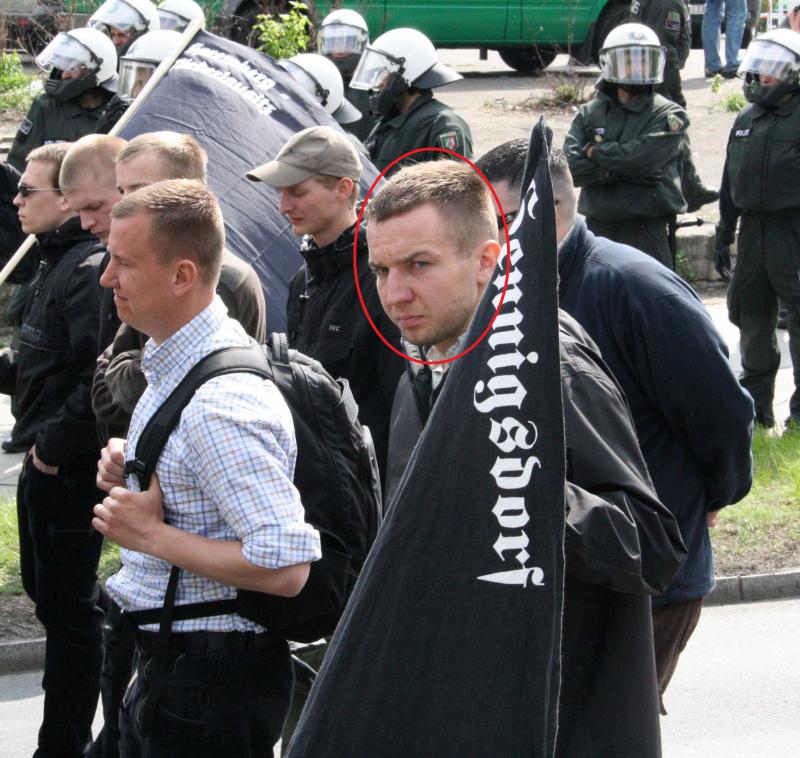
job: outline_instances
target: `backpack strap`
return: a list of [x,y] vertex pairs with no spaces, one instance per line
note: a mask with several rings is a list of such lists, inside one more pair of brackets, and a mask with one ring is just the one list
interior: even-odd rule
[[[142,492],[147,488],[163,448],[185,409],[200,386],[214,377],[232,373],[252,373],[272,380],[273,373],[261,347],[252,345],[244,348],[225,348],[212,352],[192,367],[184,378],[148,421],[137,443],[135,459],[126,463],[126,475],[136,474]],[[163,680],[168,664],[169,639],[173,621],[210,615],[220,615],[236,612],[236,600],[228,600],[175,606],[176,595],[180,569],[173,565],[162,608],[125,613],[126,617],[137,625],[159,623],[158,641],[155,659],[155,670],[151,688],[142,717],[142,733],[148,735],[152,729]]]
[[223,348],[209,354],[193,366],[167,399],[150,418],[138,440],[134,459],[126,462],[125,475],[136,474],[142,491],[147,489],[164,445],[180,419],[182,413],[200,386],[212,378],[226,374],[244,372],[257,374],[269,379],[273,379],[273,372],[262,349],[256,346]]
[[271,351],[271,360],[288,366],[290,361],[289,354],[289,347],[287,334],[274,332],[270,336],[268,344]]

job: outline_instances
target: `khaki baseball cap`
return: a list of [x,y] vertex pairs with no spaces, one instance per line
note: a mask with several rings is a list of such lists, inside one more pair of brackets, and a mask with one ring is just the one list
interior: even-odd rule
[[326,175],[336,177],[349,177],[358,183],[362,172],[362,165],[354,146],[343,132],[328,126],[315,126],[303,130],[291,137],[281,149],[274,160],[256,168],[247,174],[248,178],[254,181],[261,181],[276,187],[285,187],[297,184],[316,175]]

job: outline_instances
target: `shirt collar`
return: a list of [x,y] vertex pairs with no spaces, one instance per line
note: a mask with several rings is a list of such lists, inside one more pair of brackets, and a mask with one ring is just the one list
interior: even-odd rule
[[190,367],[195,363],[198,354],[202,355],[209,336],[218,330],[227,316],[227,309],[219,297],[216,295],[212,303],[176,332],[158,345],[150,338],[145,345],[142,358],[142,369],[149,385],[155,386],[162,382],[174,369]]
[[[453,358],[464,350],[468,332],[466,330],[443,356],[434,346],[419,347],[403,340],[403,347],[407,355],[429,361],[441,361]],[[432,365],[422,364],[411,361],[410,366],[412,371],[415,375],[426,368],[431,371],[433,388],[435,389],[453,364],[452,360],[446,363],[436,363]]]

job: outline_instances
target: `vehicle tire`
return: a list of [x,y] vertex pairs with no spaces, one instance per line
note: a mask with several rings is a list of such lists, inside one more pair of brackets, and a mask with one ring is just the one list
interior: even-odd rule
[[271,14],[275,15],[288,9],[288,0],[265,0],[257,3],[248,2],[241,5],[232,19],[228,36],[234,41],[253,47],[258,43],[253,29],[259,15]]
[[617,2],[614,0],[610,0],[599,17],[595,26],[594,37],[592,43],[592,58],[594,62],[599,63],[599,52],[607,35],[615,28],[628,20],[630,8],[630,3],[626,2]]
[[511,47],[499,48],[498,52],[504,63],[519,72],[531,74],[539,73],[551,63],[556,56],[556,51],[550,47]]

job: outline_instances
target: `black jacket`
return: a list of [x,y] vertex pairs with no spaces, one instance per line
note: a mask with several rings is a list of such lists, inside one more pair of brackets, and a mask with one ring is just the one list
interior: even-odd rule
[[25,306],[18,351],[7,349],[0,353],[0,392],[17,395],[18,411],[14,437],[27,446],[36,444],[37,454],[46,464],[60,466],[98,449],[94,417],[91,407],[90,392],[96,356],[100,291],[98,275],[102,252],[97,250],[97,238],[81,229],[79,218],[73,218],[54,231],[38,237],[41,261]]
[[[405,362],[383,343],[372,329],[363,311],[356,291],[353,268],[354,225],[343,232],[335,242],[321,248],[306,243],[301,251],[307,264],[290,281],[287,311],[287,329],[289,346],[318,360],[333,377],[347,379],[358,404],[360,421],[369,428],[374,441],[382,478],[384,479],[392,398]],[[377,293],[375,278],[368,266],[366,231],[362,225],[358,239],[358,280],[365,306],[376,326],[390,343],[400,345],[399,332],[382,310]]]
[[654,604],[661,604],[702,597],[713,589],[715,573],[705,514],[741,499],[749,491],[752,475],[750,448],[753,416],[753,403],[739,384],[730,367],[727,349],[703,306],[691,288],[675,274],[641,252],[592,234],[580,217],[559,250],[560,306],[586,328],[626,395],[647,466],[661,502],[675,515],[690,554],[671,586]]
[[[563,312],[560,316],[561,372],[567,454],[564,616],[562,630],[562,678],[557,756],[567,758],[613,755],[622,758],[654,758],[661,755],[650,602],[649,595],[663,591],[676,572],[685,553],[674,518],[657,499],[641,454],[624,395],[583,329]],[[394,491],[426,421],[408,372],[399,383],[393,409],[387,491]]]

